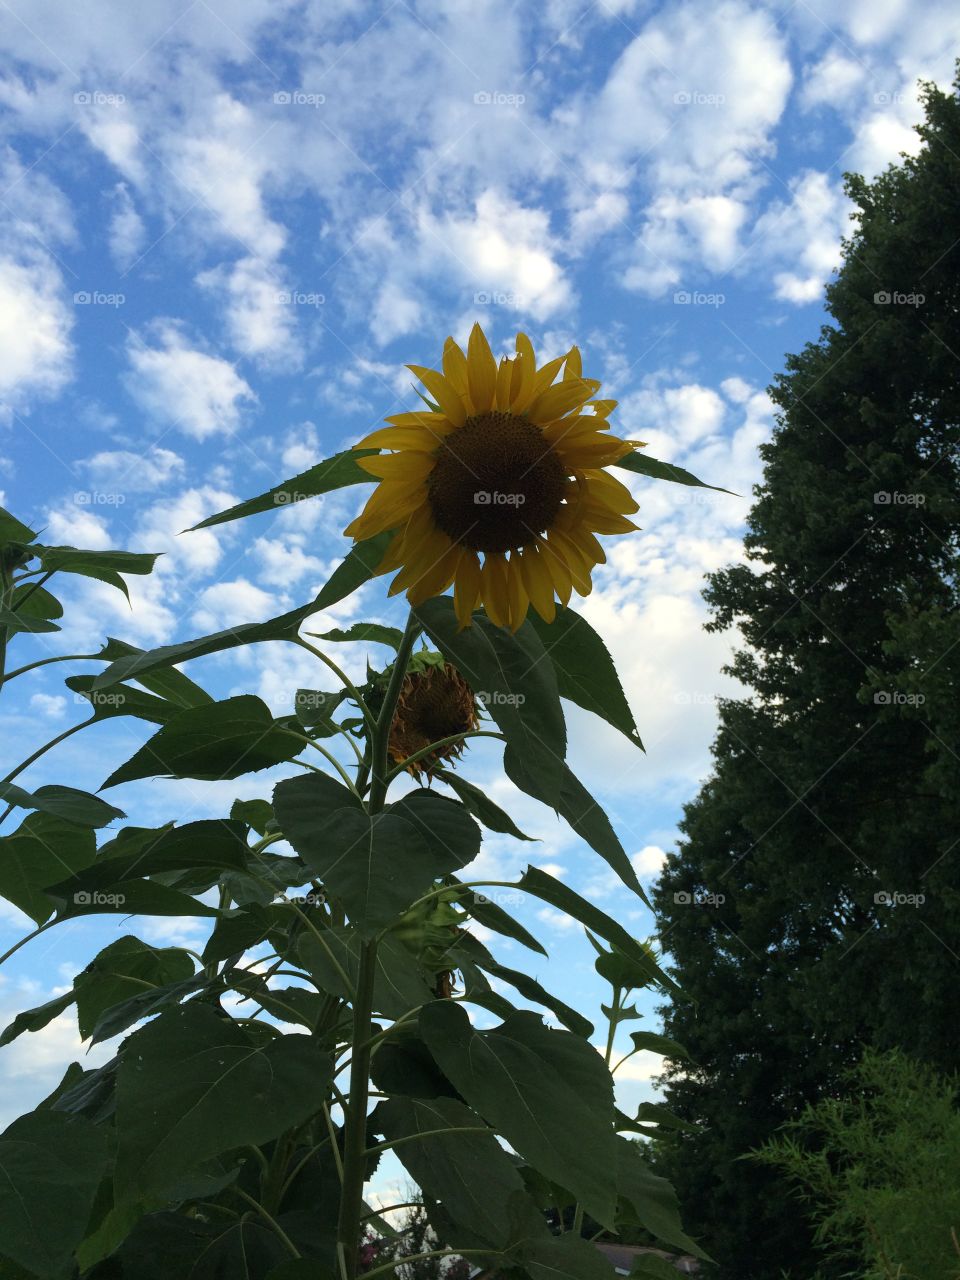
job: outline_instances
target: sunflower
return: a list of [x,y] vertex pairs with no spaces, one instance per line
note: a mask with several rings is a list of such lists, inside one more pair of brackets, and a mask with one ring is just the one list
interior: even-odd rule
[[[402,684],[390,733],[388,749],[391,759],[397,764],[435,742],[476,729],[479,722],[477,704],[473,690],[455,667],[445,662],[441,665],[432,664],[407,673]],[[461,754],[464,745],[462,741],[439,748],[407,767],[418,779],[422,771],[430,778],[436,766]]]
[[409,364],[431,397],[427,410],[396,415],[354,447],[389,451],[358,459],[359,466],[381,482],[345,533],[360,540],[390,529],[396,532],[377,573],[397,571],[389,594],[405,591],[413,606],[454,586],[455,610],[461,627],[469,627],[474,609],[481,604],[494,624],[517,630],[531,605],[548,624],[554,618],[556,598],[566,606],[574,589],[583,596],[591,592],[591,570],[606,559],[596,535],[622,533],[638,528],[628,517],[639,509],[628,489],[605,470],[640,444],[610,435],[607,418],[617,401],[594,399],[601,383],[583,376],[577,347],[538,368],[532,343],[524,333],[516,334],[516,356],[496,361],[479,323],[474,325],[465,354],[452,338],[446,339],[441,372]]

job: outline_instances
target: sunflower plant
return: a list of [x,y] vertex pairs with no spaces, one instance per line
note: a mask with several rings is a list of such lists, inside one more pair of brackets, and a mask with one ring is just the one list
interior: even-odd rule
[[[410,365],[424,387],[424,409],[398,416],[354,447],[197,526],[211,527],[349,486],[377,482],[347,533],[356,542],[315,598],[274,618],[146,652],[112,638],[93,655],[50,653],[61,607],[44,584],[57,571],[89,572],[125,589],[123,573],[149,571],[152,559],[38,546],[33,530],[0,511],[0,682],[52,663],[94,663],[66,684],[90,715],[33,752],[0,783],[0,796],[19,825],[0,837],[0,891],[36,923],[3,960],[49,929],[90,914],[181,916],[209,922],[204,949],[154,946],[127,932],[95,956],[60,997],[18,1015],[0,1036],[0,1047],[72,1010],[84,1041],[116,1045],[103,1067],[71,1065],[52,1095],[0,1135],[0,1276],[38,1280],[215,1280],[345,1280],[394,1272],[400,1250],[368,1246],[396,1235],[394,1206],[375,1203],[369,1186],[385,1153],[393,1153],[419,1188],[436,1250],[521,1280],[614,1275],[582,1231],[644,1228],[667,1247],[701,1253],[684,1233],[673,1192],[646,1164],[643,1139],[664,1119],[656,1108],[628,1117],[614,1104],[612,1047],[617,1026],[636,1015],[625,994],[649,983],[671,986],[653,949],[560,880],[532,865],[510,881],[470,876],[486,830],[522,843],[530,838],[468,773],[471,747],[483,737],[497,746],[512,784],[554,810],[621,880],[623,894],[647,900],[610,820],[566,764],[565,699],[604,719],[640,748],[638,729],[605,644],[569,600],[589,592],[604,536],[631,532],[637,504],[611,467],[685,484],[702,483],[685,471],[651,459],[610,429],[615,402],[599,399],[576,348],[540,366],[524,334],[499,362],[476,326],[464,351],[449,338],[438,371]],[[108,773],[102,790],[157,776],[219,782],[274,768],[281,777],[262,799],[237,800],[223,817],[137,828],[103,798],[65,787],[30,788],[22,775],[64,736],[117,715],[152,727],[144,745]],[[590,1021],[526,972],[500,963],[477,934],[505,938],[536,958],[545,948],[508,907],[526,900],[565,912],[587,929],[613,992],[599,1053]],[[261,641],[294,643],[315,661],[317,687],[291,691],[292,714],[278,715],[248,693],[217,700],[179,669],[184,663]],[[384,573],[410,604],[400,627],[375,619],[315,634],[310,620]],[[351,643],[385,656],[354,681],[338,653]],[[12,670],[6,649],[43,640],[44,654]],[[637,1048],[681,1051],[651,1033],[633,1033]]]

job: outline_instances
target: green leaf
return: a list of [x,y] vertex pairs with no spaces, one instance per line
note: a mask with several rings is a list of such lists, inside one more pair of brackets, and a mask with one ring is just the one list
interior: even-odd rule
[[[238,821],[205,819],[178,827],[170,827],[156,831],[133,828],[118,833],[118,838],[102,848],[95,862],[73,877],[59,882],[55,887],[60,896],[68,896],[79,890],[92,891],[147,876],[203,867],[216,871],[245,869],[249,851],[245,842],[243,825]],[[132,837],[128,842],[121,838],[131,830]]]
[[[182,707],[205,705],[214,702],[213,697],[193,681],[173,666],[145,674],[140,680],[144,687],[159,696]],[[145,651],[123,641],[110,637],[97,656],[111,663],[122,657],[142,655]]]
[[179,711],[128,761],[110,775],[103,787],[152,776],[182,777],[216,781],[264,769],[291,759],[301,752],[305,745],[275,719],[266,704],[253,695],[241,695],[224,701]]
[[638,451],[634,451],[618,461],[615,465],[635,473],[684,485],[707,488],[720,492],[729,493],[733,496],[739,496],[725,489],[707,484],[694,476],[689,472],[675,465],[659,461]]
[[254,1003],[262,1006],[269,1014],[283,1022],[304,1026],[311,1031],[315,1029],[322,1006],[322,999],[316,992],[305,987],[290,986],[278,988],[270,987],[263,977],[255,973],[237,971],[230,975],[229,984],[233,989],[250,998]]
[[535,979],[524,973],[499,964],[478,939],[467,933],[462,933],[451,951],[451,966],[455,965],[459,956],[466,955],[482,970],[514,987],[525,998],[536,1002],[551,1010],[568,1029],[587,1040],[594,1032],[594,1025],[575,1010],[544,989]]
[[[448,1096],[431,1099],[393,1098],[376,1106],[369,1120],[375,1132],[383,1134],[388,1141],[399,1141],[394,1154],[426,1196],[442,1201],[445,1212],[476,1237],[498,1250],[508,1244],[509,1230],[506,1209],[511,1196],[523,1195],[523,1182],[512,1161],[477,1114],[461,1102]],[[462,1130],[437,1134],[433,1130]],[[480,1129],[484,1132],[461,1131]]]
[[[613,986],[625,990],[639,989],[648,986],[652,980],[652,975],[648,965],[640,965],[632,956],[628,956],[615,947],[609,952],[598,948],[600,952],[595,963],[596,972]],[[655,956],[649,944],[639,943],[652,961],[656,963]]]
[[[458,902],[469,915],[483,925],[504,936],[515,939],[530,949],[547,957],[548,953],[539,941],[497,904],[483,894],[470,889],[463,889],[458,895]],[[455,877],[450,877],[449,882],[454,885],[460,884]]]
[[39,925],[45,922],[53,912],[56,903],[43,891],[63,879],[65,874],[76,873],[90,864],[96,855],[96,841],[92,830],[80,827],[52,814],[31,813],[14,833],[0,839],[0,893]]
[[126,817],[123,811],[110,805],[98,797],[73,788],[54,785],[43,786],[30,793],[11,783],[0,783],[0,800],[20,808],[36,810],[62,818],[79,826],[102,828],[115,819]]
[[635,1031],[630,1034],[636,1050],[648,1050],[672,1059],[680,1058],[689,1060],[689,1055],[685,1048],[676,1041],[668,1037],[656,1033],[644,1031]]
[[419,1035],[415,1024],[408,1022],[396,1027],[389,1038],[376,1047],[371,1060],[371,1078],[376,1089],[389,1095],[427,1099],[454,1096],[455,1090],[442,1074]]
[[190,978],[137,992],[105,1009],[97,1018],[93,1026],[90,1037],[91,1046],[112,1038],[136,1024],[173,1005],[178,1005],[189,996],[211,986],[206,973],[200,972]]
[[678,987],[659,967],[642,944],[602,911],[558,880],[537,868],[529,865],[518,883],[518,888],[535,896],[571,916],[616,947],[633,961],[655,981],[675,994],[680,994]]
[[30,543],[39,535],[30,528],[18,520],[8,511],[0,506],[0,548],[10,543]]
[[267,1142],[320,1109],[331,1078],[332,1062],[304,1035],[279,1036],[263,1044],[210,1006],[193,1003],[167,1011],[124,1041],[117,1080],[117,1131],[119,1136],[115,1185],[121,1202],[135,1201],[169,1186],[175,1179],[209,1159],[235,1147]]
[[155,881],[128,879],[91,891],[79,890],[66,893],[57,885],[55,895],[58,900],[58,918],[64,920],[92,914],[150,915],[214,917],[218,914],[216,908],[208,906],[187,894]]
[[524,1158],[550,1178],[569,1187],[592,1216],[612,1229],[616,1204],[613,1081],[602,1059],[589,1043],[565,1031],[548,1030],[537,1015],[522,1011],[511,1015],[498,1029],[479,1033],[472,1029],[465,1010],[451,1001],[436,1000],[419,1011],[420,1033],[441,1069],[462,1096]]
[[602,857],[628,887],[648,905],[650,904],[631,863],[603,809],[579,781],[565,763],[560,763],[561,777],[559,793],[551,796],[541,788],[539,775],[530,768],[528,759],[523,755],[504,752],[504,767],[511,780],[522,790],[551,807],[568,822],[572,829]]
[[202,953],[204,964],[225,960],[256,945],[264,939],[271,929],[281,927],[284,922],[284,913],[278,909],[271,909],[254,902],[243,906],[241,910],[231,910],[221,915]]
[[268,801],[260,799],[243,800],[238,799],[233,802],[230,813],[230,817],[247,825],[261,837],[265,836],[269,824],[275,820],[272,806]]
[[63,607],[59,600],[47,590],[33,582],[25,582],[17,586],[12,593],[11,608],[22,617],[28,617],[46,619],[57,619],[63,617]]
[[505,762],[512,757],[525,760],[525,773],[529,776],[539,798],[554,806],[558,803],[563,783],[563,761],[566,749],[566,732],[554,669],[534,628],[526,621],[514,635],[478,614],[471,627],[459,630],[452,599],[447,596],[430,599],[412,611],[445,658],[459,670],[507,739]]
[[345,691],[328,692],[301,688],[296,691],[295,700],[295,714],[302,725],[313,729],[319,727],[324,730],[323,736],[329,736],[338,731],[338,727],[332,719],[333,714],[341,703],[345,695]]
[[88,550],[62,546],[51,547],[34,544],[31,548],[32,553],[38,557],[44,572],[67,572],[99,580],[120,590],[129,601],[129,592],[121,574],[147,575],[152,571],[158,555],[154,554],[107,550]]
[[561,607],[550,624],[546,623],[531,609],[529,618],[553,664],[560,695],[595,714],[620,731],[637,747],[644,749],[637,728],[612,659],[602,639],[584,618],[569,607]]
[[254,643],[278,640],[295,640],[302,623],[318,611],[328,608],[374,576],[393,535],[387,532],[358,543],[334,572],[314,601],[265,622],[239,625],[201,638],[122,657],[113,662],[94,682],[94,688],[106,688],[128,678],[143,682],[144,674],[182,662]]
[[142,995],[145,986],[155,988],[190,978],[194,973],[194,963],[187,951],[177,948],[155,948],[130,935],[125,935],[101,951],[74,980],[79,1029],[82,1039],[88,1039],[102,1013],[136,994]]
[[19,613],[4,607],[0,607],[0,629],[5,630],[8,634],[25,633],[34,634],[56,632],[62,630],[58,625],[45,619]]
[[[373,997],[373,1011],[394,1020],[436,998],[412,952],[388,934],[378,945]],[[314,933],[305,933],[299,943],[298,951],[302,963],[324,990],[345,1000],[354,1000],[359,969],[359,956],[363,938],[357,929],[345,926],[321,929],[322,941]]]
[[97,1192],[108,1165],[108,1131],[80,1117],[45,1109],[19,1117],[0,1137],[0,1184],[4,1189],[0,1199],[0,1254],[27,1269],[30,1275],[57,1278],[70,1271],[73,1251],[84,1237]]
[[64,684],[82,699],[89,702],[97,722],[122,716],[130,716],[160,724],[168,723],[179,712],[176,704],[129,685],[118,684],[105,691],[95,688],[96,678],[88,675],[66,677]]
[[196,531],[264,512],[284,508],[302,500],[358,483],[372,483],[373,477],[357,465],[358,459],[376,454],[377,450],[354,450],[350,449],[336,454],[316,464],[306,471],[279,484],[262,494],[206,519],[187,531]]
[[618,1135],[616,1139],[616,1160],[619,1194],[629,1202],[640,1224],[660,1240],[706,1261],[711,1261],[708,1255],[683,1231],[676,1194],[669,1182],[653,1173],[643,1156],[641,1144]]
[[338,642],[365,641],[383,644],[398,650],[403,637],[403,631],[397,628],[378,623],[361,622],[351,625],[347,630],[333,629],[324,633],[310,633],[318,638]]
[[520,831],[508,814],[498,807],[482,789],[450,770],[434,767],[433,773],[453,790],[468,811],[490,830],[500,833],[507,834],[524,841],[535,840]]
[[[520,1251],[526,1272],[532,1280],[564,1280],[569,1277],[573,1280],[615,1280],[617,1273],[614,1267],[592,1243],[568,1232],[560,1236],[530,1241],[526,1241]],[[674,1270],[673,1280],[678,1276]]]
[[0,1035],[0,1048],[10,1043],[25,1032],[39,1031],[72,1005],[75,997],[73,991],[69,991],[40,1006],[19,1013]]
[[282,833],[333,895],[342,900],[352,921],[369,937],[408,908],[439,877],[465,865],[475,857],[480,845],[479,829],[460,804],[424,790],[412,793],[374,817],[367,814],[355,796],[327,775],[313,773],[280,782],[274,793],[274,808]]

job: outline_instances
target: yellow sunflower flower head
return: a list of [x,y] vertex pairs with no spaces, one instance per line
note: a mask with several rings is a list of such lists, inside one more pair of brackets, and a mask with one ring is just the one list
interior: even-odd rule
[[556,599],[566,606],[574,589],[583,596],[591,592],[591,570],[606,559],[596,535],[622,533],[638,528],[628,517],[639,509],[628,489],[605,470],[639,444],[610,435],[607,419],[617,402],[595,398],[601,383],[583,377],[578,348],[539,367],[529,337],[518,333],[515,356],[497,361],[479,324],[473,325],[466,353],[449,337],[443,351],[442,372],[409,364],[437,408],[387,417],[390,426],[374,431],[354,447],[387,451],[358,460],[358,465],[380,481],[360,515],[346,528],[346,534],[361,540],[390,529],[396,533],[377,572],[398,571],[389,593],[404,591],[413,606],[454,586],[455,609],[461,627],[470,626],[473,611],[481,604],[495,625],[518,629],[531,605],[548,624],[554,617]]

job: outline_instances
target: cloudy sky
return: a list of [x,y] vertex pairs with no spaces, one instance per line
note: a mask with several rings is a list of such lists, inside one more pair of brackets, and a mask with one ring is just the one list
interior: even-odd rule
[[[69,622],[50,651],[89,653],[108,633],[146,647],[273,615],[310,599],[346,550],[341,531],[363,499],[358,489],[208,532],[178,536],[205,516],[295,474],[417,402],[404,363],[437,364],[447,334],[463,339],[479,318],[497,351],[522,327],[546,357],[580,344],[586,372],[620,400],[614,429],[743,498],[636,480],[643,532],[611,543],[584,612],[613,648],[648,751],[644,756],[583,715],[571,714],[572,765],[606,805],[639,872],[649,883],[675,837],[681,808],[705,773],[730,639],[703,634],[702,574],[737,557],[760,445],[773,422],[765,389],[787,354],[818,335],[824,294],[851,211],[842,189],[845,170],[875,174],[916,144],[917,78],[950,84],[960,31],[946,4],[886,0],[645,4],[644,0],[550,0],[538,5],[492,0],[327,0],[159,0],[146,7],[119,1],[5,0],[0,6],[2,141],[0,172],[0,502],[56,543],[164,552],[156,574],[132,585],[133,605],[94,583],[67,586]],[[550,815],[497,780],[496,756],[475,751],[470,768],[543,844],[521,848],[491,839],[476,870],[512,877],[532,855],[645,937],[653,923]],[[158,919],[75,924],[27,945],[0,975],[0,1022],[47,998],[120,931],[195,945],[203,930]],[[6,690],[0,721],[2,772],[83,714],[53,667]],[[296,686],[325,683],[301,653],[275,645],[197,663],[190,672],[219,696],[250,690],[286,713]],[[82,1047],[69,1016],[0,1053],[4,1119],[40,1099]],[[139,783],[111,796],[140,825],[224,814],[234,796],[269,795],[270,778],[219,784]],[[589,1015],[603,995],[580,932],[553,911],[525,913],[554,954],[549,964],[503,951]],[[96,788],[147,734],[120,721],[74,739],[23,778]],[[378,582],[317,622],[400,617]],[[657,1060],[642,1054],[625,1074],[623,1101],[640,1097]],[[16,910],[0,907],[0,951],[30,927]]]

